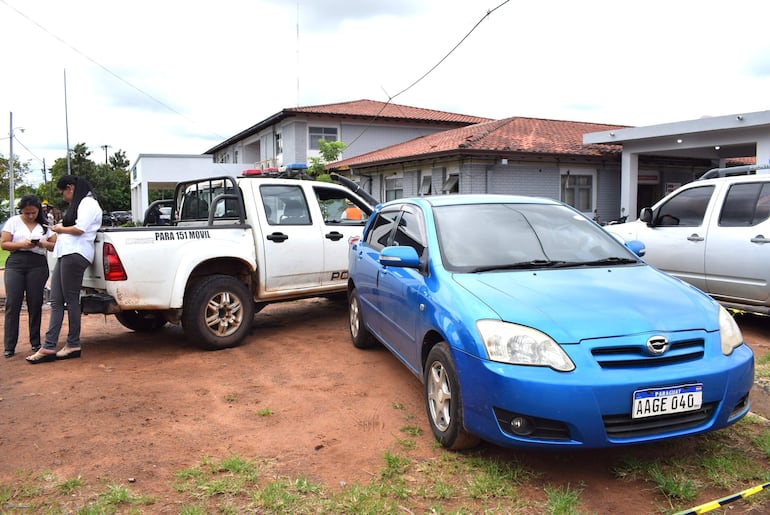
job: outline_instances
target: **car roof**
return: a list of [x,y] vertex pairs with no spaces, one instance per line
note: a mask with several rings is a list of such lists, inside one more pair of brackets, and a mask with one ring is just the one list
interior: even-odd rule
[[549,198],[514,195],[492,194],[454,194],[450,195],[444,195],[404,198],[396,199],[383,204],[382,207],[405,203],[425,204],[434,207],[458,205],[502,203],[560,205],[560,202]]
[[761,174],[739,175],[718,177],[708,179],[700,179],[687,184],[688,185],[719,184],[723,183],[766,182],[770,181],[770,174],[766,173]]

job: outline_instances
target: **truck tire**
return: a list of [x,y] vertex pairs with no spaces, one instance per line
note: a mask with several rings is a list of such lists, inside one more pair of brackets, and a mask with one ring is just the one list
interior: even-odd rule
[[204,278],[193,286],[185,296],[182,324],[185,333],[197,345],[206,350],[216,350],[238,346],[251,330],[255,310],[253,299],[246,285],[229,275],[213,275]]
[[167,324],[166,320],[154,313],[146,311],[128,310],[116,313],[116,318],[124,327],[137,332],[153,332],[159,330]]

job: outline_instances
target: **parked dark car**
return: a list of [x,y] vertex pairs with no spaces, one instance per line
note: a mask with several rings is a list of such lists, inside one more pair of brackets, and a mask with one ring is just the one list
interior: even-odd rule
[[116,225],[121,225],[132,222],[132,215],[130,211],[113,211],[109,214],[114,218]]

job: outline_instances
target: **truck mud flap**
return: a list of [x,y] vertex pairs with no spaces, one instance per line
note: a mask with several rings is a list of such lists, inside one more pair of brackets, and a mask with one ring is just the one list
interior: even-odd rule
[[115,314],[120,312],[121,310],[113,297],[105,294],[87,294],[81,296],[81,308],[82,314]]

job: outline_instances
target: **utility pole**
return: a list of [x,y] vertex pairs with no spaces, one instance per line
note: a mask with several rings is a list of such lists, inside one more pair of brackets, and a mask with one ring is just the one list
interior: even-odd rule
[[105,164],[108,164],[108,148],[112,148],[110,147],[112,146],[104,144],[106,145],[101,145],[101,148],[104,150],[105,154]]
[[14,195],[14,183],[13,152],[13,141],[14,137],[13,116],[11,111],[10,114],[10,129],[9,133],[10,149],[10,154],[8,160],[9,182],[9,217],[13,216],[15,212],[14,206],[15,202]]

